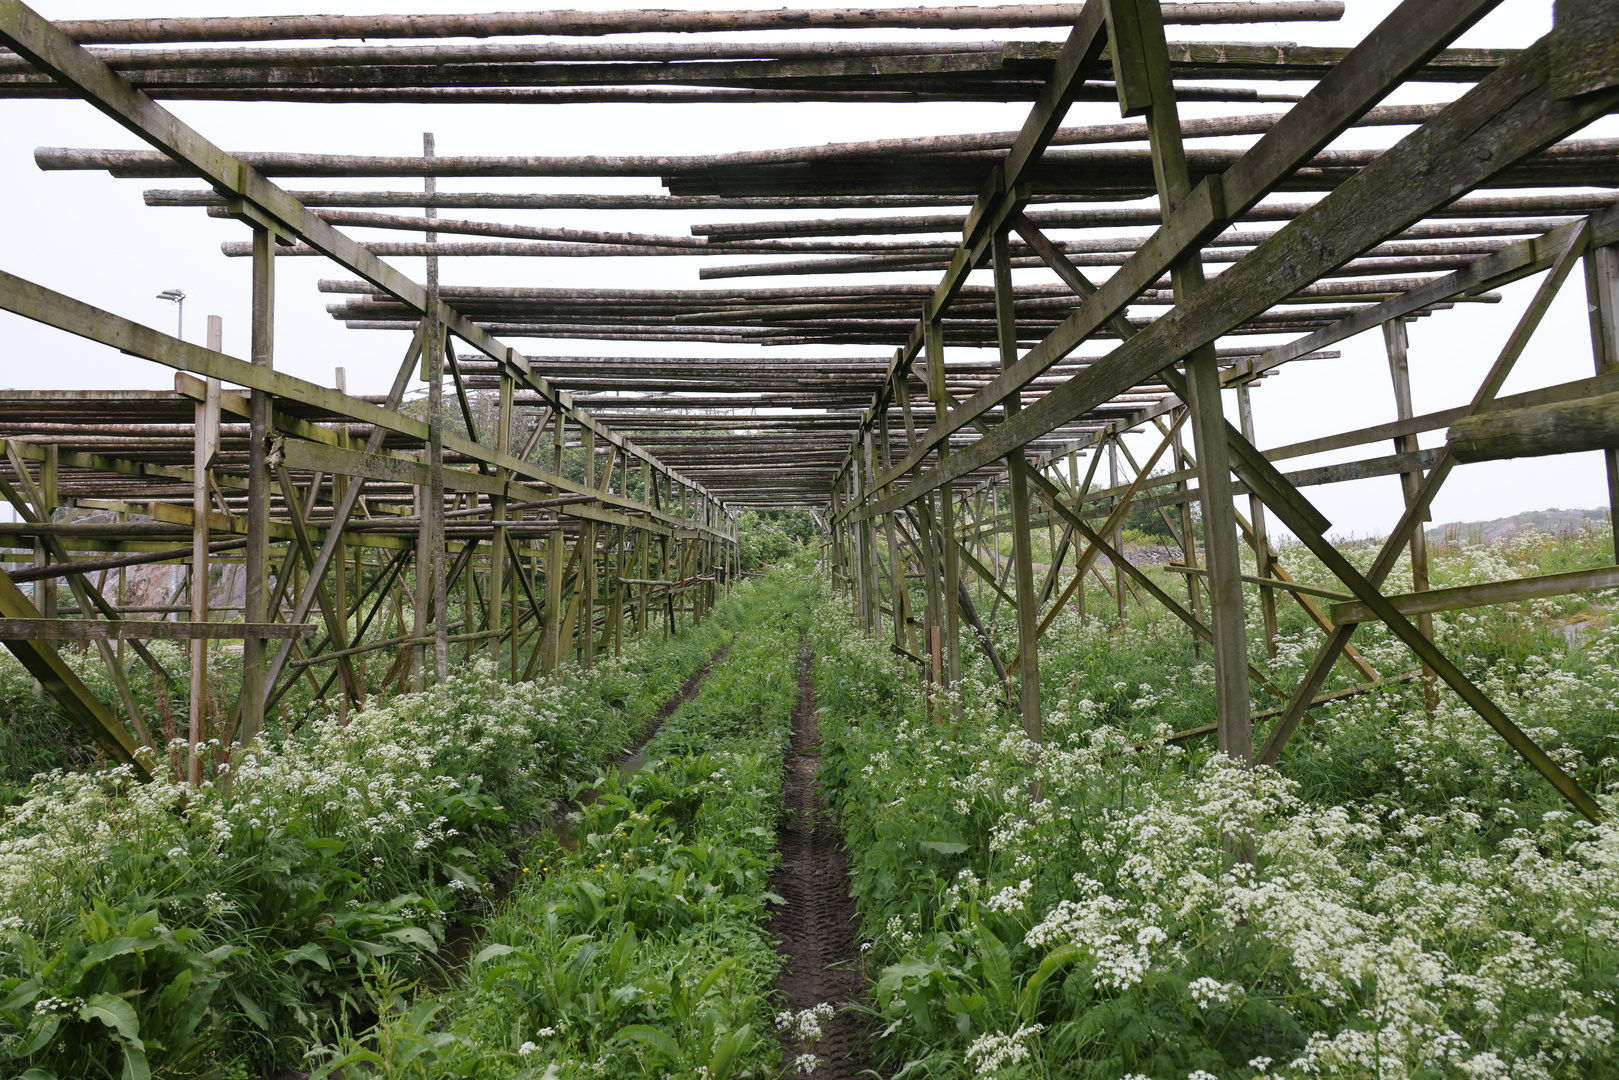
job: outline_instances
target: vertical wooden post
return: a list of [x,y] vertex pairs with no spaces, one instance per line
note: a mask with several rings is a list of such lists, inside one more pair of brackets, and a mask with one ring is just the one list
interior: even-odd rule
[[[413,691],[420,692],[426,688],[426,659],[428,652],[428,615],[432,601],[432,562],[429,499],[430,489],[425,485],[414,486],[417,526],[415,564],[411,658],[411,685]],[[426,454],[424,450],[421,455],[425,461]]]
[[[942,552],[936,545],[936,517],[933,510],[934,495],[930,492],[918,502],[920,570],[923,576],[925,605],[922,639],[925,653],[936,653],[940,647],[943,599],[940,565]],[[902,380],[899,391],[907,433],[907,451],[916,443],[915,426],[911,410],[909,378]],[[937,663],[924,666],[922,682],[938,686],[944,677]],[[927,693],[926,705],[930,717],[934,716],[933,694],[930,688]],[[924,320],[924,335],[928,335],[928,322]],[[930,379],[924,384],[931,390]],[[913,481],[916,474],[914,469],[911,474]]]
[[[614,533],[611,596],[608,611],[607,624],[604,631],[610,631],[613,650],[615,658],[621,656],[622,647],[621,622],[623,615],[622,605],[623,587],[621,579],[625,576],[624,559],[626,532],[623,525],[614,527]],[[606,632],[604,632],[604,650]]]
[[[1185,357],[1186,400],[1193,430],[1194,451],[1200,464],[1199,491],[1205,531],[1216,690],[1216,721],[1219,750],[1243,764],[1253,760],[1251,708],[1240,554],[1235,509],[1230,492],[1230,463],[1215,346],[1210,342]],[[1107,12],[1110,46],[1122,113],[1145,116],[1161,207],[1166,219],[1192,192],[1169,66],[1160,5],[1150,0],[1111,0]],[[1183,302],[1202,290],[1205,281],[1201,257],[1194,253],[1170,269],[1176,302]]]
[[[1035,744],[1043,742],[1038,655],[1038,606],[1033,579],[1030,514],[1025,460],[1019,448],[1005,458],[1011,507],[1011,519],[1020,662],[1020,708],[1026,735]],[[996,231],[992,242],[997,326],[1000,365],[1003,371],[1012,366],[1018,357],[1009,239],[1006,231]],[[1004,401],[1007,420],[1021,410],[1020,394],[1013,393]]]
[[[1383,324],[1383,331],[1394,391],[1398,419],[1410,419],[1414,414],[1409,378],[1408,353],[1409,346],[1405,320],[1397,318]],[[1429,581],[1425,529],[1419,524],[1411,534],[1410,549],[1414,592],[1429,591]],[[1405,505],[1409,507],[1420,491],[1424,477],[1420,470],[1400,474]],[[1422,668],[1426,703],[1430,712],[1438,708],[1438,695],[1435,673],[1425,663]],[[1411,434],[1395,438],[1394,442],[1396,453],[1415,453],[1419,448],[1417,435]],[[1426,639],[1433,640],[1432,614],[1424,612],[1417,616],[1417,628]],[[1425,513],[1423,521],[1430,520]]]
[[[514,683],[520,681],[522,674],[519,664],[519,644],[522,621],[519,615],[519,580],[523,575],[522,565],[514,550],[521,545],[515,545],[512,550],[511,565],[511,573],[507,577],[507,608],[510,628],[509,639],[510,681]],[[514,520],[521,523],[525,512],[517,509]],[[498,557],[505,558],[507,554],[504,546]]]
[[[333,575],[331,598],[337,620],[346,628],[349,616],[347,580],[347,545],[339,544],[331,561],[331,571]],[[348,486],[348,478],[340,473],[332,473],[332,502],[334,509],[341,505]],[[345,686],[345,692],[338,697],[338,719],[340,725],[347,725],[350,700],[349,688]],[[341,393],[346,393],[346,369],[338,366],[335,370],[334,386]],[[344,447],[349,448],[347,442],[348,424],[340,427],[340,438]],[[363,692],[362,687],[355,687],[356,692]],[[342,644],[334,643],[335,647],[341,648]]]
[[546,562],[545,581],[546,589],[544,639],[542,666],[544,672],[549,675],[558,669],[566,656],[566,648],[561,640],[562,628],[562,577],[564,570],[564,534],[559,528],[547,534],[545,553]]
[[[1122,629],[1126,616],[1126,596],[1123,567],[1114,565],[1114,585],[1118,623]],[[1108,442],[1109,477],[1110,487],[1117,489],[1121,481],[1118,458],[1118,440],[1123,433],[1116,433]],[[1113,533],[1108,539],[1115,549],[1122,553],[1122,524],[1115,527]]]
[[[1249,495],[1252,534],[1256,565],[1256,576],[1269,579],[1273,576],[1267,532],[1266,512],[1262,501],[1256,494]],[[1273,661],[1278,655],[1277,637],[1278,629],[1275,590],[1267,585],[1259,588],[1267,654]],[[1251,407],[1250,383],[1242,382],[1236,388],[1242,434],[1252,443],[1257,443]]]
[[[945,669],[948,688],[954,691],[961,677],[960,606],[959,590],[960,586],[959,559],[953,485],[947,482],[940,486],[938,523],[943,571],[942,593]],[[927,318],[924,311],[923,327],[930,398],[934,404],[936,422],[945,418],[949,402],[945,380],[943,327],[939,320]],[[939,446],[938,459],[941,464],[950,458],[947,438]]]
[[[1603,375],[1619,369],[1619,247],[1611,245],[1590,250],[1584,257],[1590,327],[1596,374]],[[1608,448],[1603,451],[1607,477],[1610,509],[1610,525],[1613,535],[1615,561],[1619,563],[1619,450]]]
[[[488,648],[490,660],[494,667],[494,677],[498,682],[502,643],[499,632],[503,626],[503,596],[506,591],[504,576],[508,531],[506,527],[508,499],[504,486],[510,475],[509,470],[501,468],[494,473],[502,485],[499,493],[491,498],[491,515],[494,521],[490,560],[486,630],[491,631]],[[501,455],[511,454],[515,383],[510,368],[501,367],[496,433],[496,449]],[[516,640],[517,611],[514,593],[512,604],[513,642]],[[518,571],[514,567],[513,580]]]
[[[596,549],[597,527],[595,522],[585,519],[581,524],[581,582],[582,594],[578,632],[581,665],[588,670],[593,664],[595,649],[594,622],[598,583],[598,573]],[[593,489],[596,485],[595,441],[594,430],[588,426],[581,426],[582,451],[584,458],[584,482],[586,487]]]
[[[221,391],[219,379],[209,378],[203,401],[194,403],[192,580],[191,595],[191,620],[197,622],[208,622],[210,583],[209,553],[210,469],[218,448]],[[187,780],[195,788],[201,785],[206,755],[203,746],[207,739],[207,686],[208,642],[203,637],[190,641],[190,678]],[[208,318],[208,348],[216,352],[222,351],[222,323],[217,315]]]
[[[1191,499],[1183,498],[1180,503],[1182,530],[1183,561],[1188,568],[1194,569],[1198,567],[1197,547]],[[1203,612],[1202,592],[1199,574],[1186,574],[1189,601],[1195,618],[1206,625]],[[1173,426],[1172,435],[1177,472],[1188,468],[1190,460],[1183,447],[1181,426]],[[1201,659],[1203,646],[1201,639],[1194,636],[1194,654]],[[1176,484],[1177,491],[1184,495],[1189,488],[1183,479]]]
[[[1074,513],[1083,516],[1085,500],[1102,459],[1100,432],[1098,441],[1092,450],[1092,459],[1082,480],[1077,477],[1077,457],[1071,464],[1075,477]],[[1075,571],[1078,581],[1073,587],[1079,623],[1082,628],[1086,620],[1086,565],[1081,548],[1076,544],[1075,549]]]
[[[266,458],[270,435],[271,401],[269,393],[255,390],[249,396],[248,482],[246,520],[247,543],[244,554],[244,622],[253,623],[267,622],[268,548],[270,481]],[[252,364],[268,368],[273,366],[274,308],[274,239],[267,229],[253,229],[250,350]],[[243,644],[243,665],[239,703],[238,743],[248,747],[261,733],[264,715],[266,650],[262,638],[246,637]]]
[[[668,640],[674,629],[673,583],[677,576],[671,564],[674,540],[671,534],[662,534],[660,538],[659,576],[669,583],[663,588],[665,618],[664,623],[664,640]],[[655,504],[668,512],[673,510],[671,480],[666,475],[656,474],[654,478],[654,495],[662,490],[662,495]]]
[[[643,529],[638,536],[637,565],[637,576],[642,582],[637,588],[639,599],[636,610],[636,631],[638,636],[645,637],[648,627],[648,608],[651,598],[651,587],[644,583],[649,579],[649,561],[652,533]],[[652,489],[652,475],[650,463],[643,458],[641,465],[642,487],[642,500],[649,505],[656,505]]]
[[[445,682],[449,673],[448,642],[448,586],[445,561],[446,554],[443,461],[443,389],[445,348],[442,323],[439,317],[439,268],[437,255],[426,258],[428,302],[427,329],[423,339],[423,359],[428,390],[428,466],[429,480],[426,516],[420,525],[427,530],[434,617],[432,634],[435,676],[439,683]],[[436,156],[436,141],[433,133],[423,133],[423,157],[430,160]],[[425,192],[436,193],[436,177],[429,175],[424,180]],[[425,232],[426,243],[437,242],[437,232],[430,229]],[[430,220],[438,218],[436,208],[428,207],[425,216]]]

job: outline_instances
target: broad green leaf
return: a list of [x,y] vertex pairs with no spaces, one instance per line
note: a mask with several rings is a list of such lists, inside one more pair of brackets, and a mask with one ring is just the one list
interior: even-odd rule
[[1009,1012],[1013,1006],[1013,993],[1010,956],[1004,944],[992,933],[981,925],[976,928],[978,952],[985,980],[999,1007]]
[[107,1026],[115,1029],[121,1037],[139,1044],[139,1022],[133,1009],[128,1002],[121,998],[102,993],[89,996],[79,1010],[79,1018],[86,1021],[98,1020]]
[[926,840],[918,842],[919,847],[948,855],[961,854],[970,850],[970,845],[964,843],[945,841]]
[[269,1031],[269,1023],[266,1014],[253,1002],[238,990],[232,990],[233,995],[245,1013],[256,1026],[265,1031]]
[[308,943],[295,950],[291,951],[282,955],[281,959],[285,962],[292,964],[302,960],[310,961],[330,972],[332,968],[330,960],[325,951],[314,943]]
[[[667,1056],[671,1062],[679,1061],[680,1051],[678,1042],[666,1033],[648,1025],[635,1024],[622,1027],[615,1036],[615,1041],[632,1041],[639,1042]],[[715,1080],[721,1080],[716,1074]]]
[[79,971],[84,972],[109,959],[145,948],[154,947],[162,943],[159,940],[147,937],[120,936],[101,943],[88,950],[79,964]]
[[1061,946],[1045,957],[1037,969],[1027,980],[1019,1002],[1019,1019],[1025,1021],[1031,1021],[1038,1011],[1041,992],[1046,982],[1058,968],[1080,957],[1082,953],[1076,945],[1069,943]]
[[745,1025],[738,1030],[726,1033],[717,1041],[713,1055],[709,1063],[710,1074],[714,1080],[729,1080],[739,1057],[752,1042],[751,1026]]
[[408,926],[386,933],[382,936],[393,938],[416,946],[427,951],[436,951],[437,946],[432,937],[426,930],[413,926]]
[[723,961],[701,980],[692,993],[692,1000],[701,1002],[718,978],[737,963],[736,958],[732,957]]
[[[62,1020],[62,1013],[53,1013],[41,1023],[27,1043],[16,1053],[18,1057],[28,1057],[49,1043],[54,1037],[60,1027]],[[49,1074],[54,1077],[55,1073]]]
[[474,959],[474,966],[481,965],[494,958],[510,954],[518,951],[516,947],[502,944],[491,944],[480,951]]
[[37,999],[42,989],[39,979],[29,979],[17,985],[11,996],[4,1001],[0,1003],[0,1012],[8,1012],[19,1008]]
[[151,1080],[151,1073],[148,1061],[143,1047],[138,1043],[126,1043],[124,1047],[124,1065],[121,1076],[121,1080]]

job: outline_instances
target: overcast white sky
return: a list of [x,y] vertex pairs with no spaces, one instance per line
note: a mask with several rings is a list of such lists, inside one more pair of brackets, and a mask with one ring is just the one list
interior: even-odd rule
[[[168,107],[227,150],[274,150],[366,154],[420,153],[422,131],[434,131],[440,155],[706,153],[848,140],[1018,128],[1028,104],[892,104],[448,106],[177,102]],[[154,295],[172,286],[186,291],[186,337],[200,342],[206,314],[224,316],[226,353],[246,355],[248,263],[221,255],[219,242],[246,238],[245,227],[189,209],[144,207],[141,190],[186,182],[117,180],[95,173],[42,173],[32,162],[35,146],[136,147],[139,141],[80,101],[0,100],[0,187],[7,210],[0,268],[172,333],[174,308]],[[1343,359],[1285,368],[1254,393],[1259,444],[1268,447],[1393,419],[1393,400],[1379,333],[1343,344]],[[279,260],[276,367],[330,385],[335,367],[346,367],[350,392],[383,392],[406,343],[400,332],[349,331],[327,316],[319,278],[352,276],[324,259]],[[1508,288],[1500,305],[1468,304],[1411,326],[1412,390],[1419,413],[1465,403],[1528,301],[1538,279]],[[1435,521],[1486,519],[1531,508],[1603,506],[1606,491],[1599,457],[1595,454],[1470,466],[1457,469],[1435,503]],[[0,312],[0,388],[160,388],[172,385],[172,372]],[[696,288],[698,259],[462,259],[443,262],[444,283]],[[1592,366],[1582,278],[1572,276],[1503,392],[1510,393],[1590,375]],[[1171,40],[1271,40],[1318,44],[1356,43],[1395,6],[1392,0],[1350,0],[1343,22],[1168,28]],[[50,18],[296,13],[334,10],[329,0],[257,0],[224,13],[216,2],[108,0],[40,1],[35,8]],[[1399,515],[1396,478],[1309,489],[1339,533],[1365,535],[1385,532]],[[453,211],[455,217],[678,233],[697,221],[773,216],[741,213]],[[1507,0],[1457,43],[1464,46],[1522,47],[1550,29],[1552,0]],[[440,180],[441,190],[660,192],[656,180],[450,180]],[[524,352],[555,355],[721,355],[727,346],[523,341]],[[477,11],[518,6],[483,0],[382,0],[341,6],[343,13]],[[1007,32],[868,31],[870,38],[983,40],[992,37],[1061,39],[1062,30]],[[773,349],[763,363],[830,355],[886,355],[888,349]],[[1446,101],[1466,88],[1419,83],[1389,102]],[[1339,146],[1387,145],[1409,129],[1369,129],[1347,135]],[[1118,120],[1115,105],[1082,103],[1069,114],[1069,124]],[[1184,107],[1183,116],[1217,116],[1280,108],[1201,103]],[[1611,116],[1582,134],[1613,137],[1619,126]],[[397,259],[393,263],[421,281],[421,260]],[[1301,467],[1358,456],[1341,453],[1289,463]],[[344,181],[296,180],[285,186],[340,187]],[[583,1],[569,6],[606,10],[628,5]],[[690,7],[761,7],[767,4],[691,3]],[[1252,140],[1202,140],[1192,145],[1244,145]],[[1264,89],[1304,92],[1309,87],[1270,83]],[[912,274],[891,279],[929,283],[937,276]],[[1054,280],[1033,270],[1018,280]],[[391,183],[350,181],[362,189]]]

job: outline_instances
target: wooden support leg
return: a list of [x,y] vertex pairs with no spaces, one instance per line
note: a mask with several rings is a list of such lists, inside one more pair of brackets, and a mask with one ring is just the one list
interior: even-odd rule
[[[1201,465],[1199,483],[1207,559],[1219,747],[1222,752],[1244,765],[1252,761],[1252,725],[1239,542],[1230,490],[1230,465],[1215,348],[1211,342],[1186,356],[1184,387],[1177,387],[1178,377],[1170,380],[1190,410],[1194,447]],[[1189,197],[1191,188],[1174,91],[1164,58],[1167,54],[1160,5],[1142,0],[1121,0],[1109,6],[1110,43],[1113,47],[1115,70],[1124,70],[1132,77],[1118,81],[1121,104],[1128,114],[1144,112],[1162,213],[1169,215]],[[1194,254],[1172,267],[1171,279],[1177,303],[1187,301],[1204,289],[1202,259]],[[1118,32],[1121,19],[1129,32]]]
[[[1264,507],[1257,495],[1250,494],[1251,539],[1256,559],[1256,577],[1267,578],[1272,576]],[[1277,619],[1275,590],[1267,586],[1260,586],[1260,596],[1267,654],[1273,661],[1277,655]],[[1251,442],[1255,441],[1249,383],[1243,383],[1236,387],[1242,433]]]
[[411,687],[416,693],[426,689],[426,659],[428,651],[428,615],[432,601],[432,566],[431,531],[427,523],[431,512],[429,508],[429,487],[418,484],[415,488],[415,508],[419,523],[417,532],[413,602],[413,613],[411,659]]
[[546,541],[546,594],[544,639],[546,643],[543,666],[546,675],[556,672],[566,654],[561,638],[562,624],[562,586],[564,535],[560,529],[549,534]]
[[[1589,318],[1596,374],[1601,375],[1619,370],[1619,248],[1612,245],[1591,250],[1585,257],[1585,267]],[[1615,550],[1615,561],[1619,563],[1619,450],[1608,448],[1603,451],[1604,455],[1610,504],[1610,522]]]
[[[1011,519],[1020,662],[1020,709],[1026,736],[1036,744],[1043,743],[1038,655],[1037,602],[1033,578],[1033,562],[1030,525],[1027,465],[1020,449],[1006,458],[1011,506]],[[1008,234],[998,231],[993,240],[993,255],[1000,362],[1003,371],[1017,361],[1017,343]],[[1006,398],[1005,409],[1008,422],[1021,409],[1019,394]]]
[[[1121,629],[1126,617],[1124,578],[1123,568],[1115,565],[1113,569],[1114,591],[1117,604],[1117,618]],[[1116,489],[1120,484],[1120,478],[1118,460],[1119,438],[1116,434],[1108,443],[1110,486]],[[1108,539],[1115,548],[1122,549],[1122,525],[1115,527]]]
[[[1405,320],[1395,319],[1382,325],[1399,420],[1410,419],[1414,414],[1410,387],[1408,361],[1408,339]],[[1429,584],[1425,531],[1420,525],[1411,533],[1410,544],[1413,592],[1428,592]],[[1421,488],[1422,476],[1420,472],[1401,473],[1402,491],[1407,508],[1411,506]],[[1435,713],[1438,706],[1438,690],[1433,671],[1424,666],[1423,679],[1425,699],[1429,714]],[[1419,448],[1416,434],[1397,437],[1394,441],[1396,453],[1415,453]],[[1417,626],[1425,638],[1434,640],[1432,616],[1425,612],[1418,615]],[[1425,513],[1421,520],[1425,522],[1431,516]]]
[[[271,432],[271,396],[255,389],[249,397],[248,495],[246,516],[247,545],[244,551],[244,620],[249,623],[267,622],[269,504],[271,496],[266,456]],[[251,330],[251,360],[255,365],[272,368],[274,347],[274,240],[268,229],[253,230]],[[263,728],[266,687],[266,651],[264,639],[249,637],[243,641],[242,676],[238,702],[237,742],[246,747],[256,739]]]
[[[492,631],[488,644],[490,661],[494,669],[494,678],[498,682],[501,656],[501,641],[503,598],[507,591],[504,574],[507,551],[507,530],[502,523],[506,520],[508,499],[503,491],[491,498],[491,515],[495,523],[490,551],[489,588],[489,603],[485,629]],[[511,453],[515,385],[511,372],[503,370],[501,375],[496,433],[496,449],[503,454]],[[509,470],[498,469],[495,476],[503,483],[509,478]],[[515,591],[512,595],[513,626],[515,630],[516,614]]]
[[[210,510],[209,471],[218,448],[219,435],[220,381],[209,378],[204,401],[194,404],[193,491],[193,522],[191,619],[199,623],[208,621],[210,584],[209,551],[209,522]],[[194,789],[201,786],[206,758],[207,725],[208,643],[206,639],[197,638],[190,641],[190,679],[187,779]],[[209,319],[209,348],[220,352],[222,328],[219,318],[215,316]]]

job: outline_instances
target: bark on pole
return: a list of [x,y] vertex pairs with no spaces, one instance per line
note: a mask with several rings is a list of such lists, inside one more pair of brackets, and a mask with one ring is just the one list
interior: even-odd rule
[[[1596,374],[1603,375],[1619,370],[1619,248],[1611,245],[1589,251],[1584,260],[1586,276],[1588,311]],[[1615,561],[1619,564],[1619,449],[1603,448],[1610,507],[1610,522],[1615,550]]]
[[[249,394],[250,426],[248,464],[247,543],[244,555],[244,620],[249,623],[266,623],[269,556],[268,548],[270,485],[266,458],[270,433],[271,396],[257,389]],[[274,344],[274,240],[268,229],[256,228],[253,232],[251,331],[251,361],[256,365],[272,368]],[[239,701],[238,744],[250,746],[262,730],[266,695],[265,672],[266,653],[264,639],[249,637],[243,641],[243,669]]]
[[[1038,657],[1038,604],[1033,578],[1030,512],[1024,451],[1019,449],[1006,458],[1010,504],[1020,664],[1020,692],[1019,705],[1025,733],[1032,743],[1043,743],[1042,717]],[[1007,232],[998,231],[993,238],[994,277],[998,299],[997,308],[1001,367],[1010,368],[1017,360],[1017,340],[1011,293],[1012,285]],[[1008,419],[1020,410],[1019,394],[1008,396],[1005,407]],[[1038,781],[1031,781],[1031,795],[1039,797]]]
[[[1262,500],[1250,492],[1249,501],[1257,577],[1268,579],[1272,577],[1265,510]],[[1278,653],[1277,637],[1278,630],[1275,589],[1269,586],[1260,586],[1260,596],[1267,654],[1274,661]],[[1251,383],[1239,383],[1236,391],[1242,434],[1251,442],[1256,442],[1251,402]]]
[[[428,385],[428,461],[429,477],[427,512],[434,620],[432,632],[435,676],[440,685],[449,678],[448,642],[448,587],[445,562],[443,413],[444,365],[443,325],[439,317],[439,267],[436,255],[427,258],[427,290],[428,294],[427,329],[423,345],[423,357]],[[433,133],[423,133],[424,159],[435,157],[435,137]],[[436,191],[436,178],[430,175],[423,181],[427,191]],[[425,214],[430,221],[438,216],[436,208],[429,207]],[[425,237],[429,244],[436,242],[437,233],[429,230]]]
[[[1200,464],[1199,491],[1205,534],[1215,683],[1217,736],[1220,752],[1247,766],[1253,761],[1251,709],[1240,544],[1230,486],[1230,461],[1218,363],[1212,342],[1195,349],[1185,357],[1185,394],[1193,433],[1194,451]],[[1161,211],[1166,220],[1192,193],[1191,181],[1174,92],[1167,69],[1167,48],[1158,4],[1140,0],[1121,0],[1109,7],[1110,38],[1122,109],[1128,114],[1145,114]],[[1194,253],[1171,268],[1171,279],[1177,302],[1184,303],[1203,290],[1205,282],[1202,255]],[[1129,32],[1119,33],[1119,23],[1125,23]]]
[[[1071,26],[1084,8],[1078,4],[1011,4],[951,7],[785,9],[701,11],[651,10],[590,11],[564,10],[470,14],[376,15],[311,15],[82,20],[58,20],[55,27],[81,44],[149,44],[199,42],[522,36],[596,36],[645,33],[694,33],[881,28],[928,29],[987,29]],[[1165,3],[1164,21],[1180,24],[1241,23],[1268,21],[1329,21],[1341,18],[1345,4],[1336,0],[1273,0],[1269,2]]]
[[[1408,359],[1409,343],[1405,319],[1395,319],[1382,325],[1393,386],[1398,418],[1405,421],[1414,415],[1410,386]],[[1410,545],[1413,586],[1413,592],[1423,592],[1429,589],[1428,567],[1425,529],[1419,525],[1411,534]],[[1402,494],[1408,509],[1422,488],[1423,475],[1419,472],[1401,473]],[[1431,714],[1438,706],[1438,693],[1434,672],[1425,664],[1422,669],[1426,705]],[[1395,438],[1394,443],[1395,453],[1415,453],[1419,448],[1417,436],[1413,434]],[[1431,614],[1424,612],[1418,615],[1417,622],[1419,631],[1432,642],[1434,635]]]
[[[219,442],[220,381],[208,379],[204,400],[194,403],[193,491],[193,522],[191,616],[193,622],[208,622],[210,583],[209,556],[210,470]],[[200,638],[190,642],[189,752],[187,778],[194,788],[201,785],[206,757],[207,723],[208,641]],[[216,352],[222,351],[222,320],[217,316],[208,316],[207,347]]]

